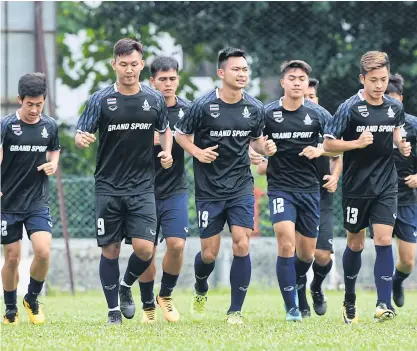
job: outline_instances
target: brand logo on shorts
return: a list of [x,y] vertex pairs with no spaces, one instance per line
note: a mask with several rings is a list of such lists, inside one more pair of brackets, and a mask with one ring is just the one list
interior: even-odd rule
[[53,225],[51,221],[48,221],[48,224],[52,229]]
[[333,245],[333,239],[328,239],[329,244]]
[[151,235],[155,236],[156,235],[156,231],[152,230],[150,230]]
[[189,230],[188,227],[184,227],[184,230],[187,234]]
[[413,234],[416,238],[417,236],[417,232],[416,230]]
[[395,212],[393,215],[394,220],[395,219],[397,219],[397,214]]
[[285,291],[289,292],[294,290],[294,286],[288,286],[284,288],[284,292]]
[[381,276],[381,279],[385,281],[391,281],[392,280],[392,276]]

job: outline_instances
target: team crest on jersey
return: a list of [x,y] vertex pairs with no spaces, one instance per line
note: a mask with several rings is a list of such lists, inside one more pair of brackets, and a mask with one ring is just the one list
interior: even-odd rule
[[12,129],[15,135],[20,136],[22,133],[21,126],[22,125],[18,124],[13,125],[12,123]]
[[389,118],[394,118],[395,116],[395,112],[393,110],[391,106],[388,108],[387,114]]
[[366,118],[367,117],[369,116],[369,111],[368,113],[367,106],[365,105],[359,105],[358,108],[358,110],[362,116]]
[[108,107],[110,111],[113,111],[117,110],[118,106],[117,105],[117,99],[115,98],[108,98],[107,101]]
[[42,138],[46,138],[45,139],[49,137],[49,135],[45,127],[44,127],[41,134]]
[[178,114],[179,119],[182,119],[185,114],[183,110],[182,109],[181,107]]
[[219,111],[219,105],[217,104],[210,104],[210,108],[211,116],[214,118],[218,118],[220,114],[219,112],[212,112],[215,111]]
[[249,118],[251,114],[248,109],[246,105],[242,113],[242,114],[244,118]]
[[150,111],[151,107],[147,100],[145,98],[145,100],[142,106],[144,112],[145,111]]
[[308,114],[305,116],[304,123],[306,125],[312,125],[313,121],[309,115]]
[[274,110],[273,115],[274,120],[278,123],[282,123],[284,119],[282,115],[282,111],[275,111]]

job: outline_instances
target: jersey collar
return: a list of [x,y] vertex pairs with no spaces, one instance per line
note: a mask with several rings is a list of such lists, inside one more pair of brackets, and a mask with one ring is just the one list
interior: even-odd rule
[[[216,94],[216,98],[219,99],[220,99],[219,92],[219,88],[216,88],[215,90]],[[242,92],[242,99],[245,100],[246,100],[245,97],[243,90]]]
[[[357,94],[361,101],[365,101],[365,98],[363,96],[363,91],[365,90],[361,89],[360,89]],[[383,100],[385,100],[385,95],[383,95]]]
[[[279,106],[282,107],[283,105],[283,97],[284,99],[283,95],[279,100]],[[305,100],[303,96],[302,105],[306,104],[305,103]]]
[[[117,87],[117,83],[116,81],[113,85],[114,89],[115,92],[119,92]],[[138,84],[140,91],[142,90],[142,87],[139,81]]]
[[[21,119],[19,112],[18,111],[20,110],[16,110],[15,115],[16,113],[16,117],[18,120],[22,120]],[[41,116],[39,116],[41,120],[43,119],[42,114],[39,115]]]

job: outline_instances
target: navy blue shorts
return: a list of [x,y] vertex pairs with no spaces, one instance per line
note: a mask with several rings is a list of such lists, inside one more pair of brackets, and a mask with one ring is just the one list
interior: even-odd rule
[[[393,231],[393,236],[403,241],[411,243],[417,243],[417,204],[411,204],[413,205],[398,206],[397,211],[397,215]],[[373,228],[371,224],[369,227],[371,238],[373,238]]]
[[157,234],[155,240],[155,244],[157,244],[159,235],[161,232],[161,242],[164,238],[173,237],[187,239],[189,222],[188,211],[188,193],[183,194],[177,194],[164,199],[156,199],[157,227]]
[[278,191],[268,193],[271,220],[272,224],[284,221],[291,221],[295,223],[295,230],[304,236],[311,238],[317,238],[320,224],[320,193],[303,193]]
[[96,237],[99,248],[112,243],[121,242],[124,238],[126,244],[131,244],[131,238],[138,238],[154,242],[156,235],[156,228],[157,224],[156,215],[155,198],[153,193],[147,193],[143,194],[126,196],[115,196],[96,194]]
[[200,238],[208,238],[218,234],[222,231],[226,222],[227,222],[230,230],[232,226],[240,226],[254,230],[254,195],[244,195],[239,197],[228,200],[220,201],[204,201],[196,200],[196,205],[198,225],[200,232]]
[[23,225],[25,226],[29,240],[32,233],[43,231],[51,233],[53,225],[49,207],[43,207],[23,214],[1,213],[1,245],[10,244],[23,239]]

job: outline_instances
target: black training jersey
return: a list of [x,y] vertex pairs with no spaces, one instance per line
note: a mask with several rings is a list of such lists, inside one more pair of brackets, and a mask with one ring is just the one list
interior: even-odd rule
[[417,203],[417,188],[411,188],[405,184],[405,179],[407,176],[417,174],[417,117],[405,113],[405,125],[401,129],[402,137],[406,139],[407,142],[410,142],[412,149],[410,157],[404,157],[394,145],[394,155],[395,163],[398,175],[398,205],[408,205]]
[[384,94],[384,102],[378,106],[370,105],[363,97],[360,90],[358,93],[341,104],[326,128],[325,137],[338,139],[342,138],[347,141],[357,140],[363,131],[368,130],[373,133],[374,143],[364,148],[344,152],[343,163],[343,196],[351,198],[374,198],[385,192],[397,192],[397,174],[394,163],[393,148],[393,132],[395,128],[404,124],[404,112],[402,104],[398,101]]
[[[327,180],[323,180],[324,176],[331,174],[330,163],[330,157],[323,156],[316,159],[316,164],[318,169],[318,173],[320,184],[320,209],[333,209],[333,193],[331,193],[325,188],[322,186],[327,183]],[[321,148],[323,147],[323,139],[324,141],[323,134],[319,133],[318,147]]]
[[120,196],[154,192],[155,167],[154,162],[154,131],[164,132],[168,126],[167,108],[163,95],[158,91],[145,85],[140,85],[140,91],[134,95],[122,95],[114,84],[96,92],[90,97],[77,125],[78,131],[83,132],[94,133],[99,130],[99,142],[95,175],[96,194]]
[[194,134],[194,144],[202,149],[213,146],[218,145],[216,151],[219,155],[215,161],[208,164],[200,162],[195,158],[193,163],[196,193],[196,200],[224,200],[253,193],[253,179],[250,168],[250,161],[248,153],[250,138],[258,138],[262,136],[265,120],[264,108],[261,102],[244,92],[242,100],[234,104],[228,104],[221,100],[216,89],[206,94],[193,102],[183,117],[176,123],[176,131],[185,134]]
[[1,199],[1,211],[7,213],[25,213],[42,207],[49,206],[49,180],[44,171],[38,171],[37,167],[47,162],[47,152],[60,150],[58,131],[56,120],[42,113],[40,120],[34,124],[28,124],[21,120],[17,110],[17,112],[7,116],[1,121],[1,140],[3,151],[3,158],[1,166],[1,179],[3,195]]
[[317,165],[317,160],[310,160],[304,156],[299,156],[303,149],[309,146],[318,147],[319,135],[323,133],[325,125],[331,116],[327,110],[320,106],[310,101],[304,101],[303,105],[295,111],[287,111],[282,107],[282,98],[271,103],[266,106],[266,124],[264,133],[269,139],[274,140],[277,146],[277,150],[276,154],[269,158],[267,169],[268,191],[312,192],[318,192],[320,188],[319,173]]
[[[187,193],[187,185],[185,173],[184,156],[184,151],[174,139],[172,148],[173,166],[165,170],[159,161],[162,160],[156,156],[162,151],[163,151],[160,145],[155,146],[154,153],[154,159],[156,172],[155,179],[155,198],[162,199],[176,194]],[[168,108],[168,113],[169,125],[174,126],[180,119],[184,117],[185,112],[191,103],[187,100],[177,97],[177,101],[176,105]]]

